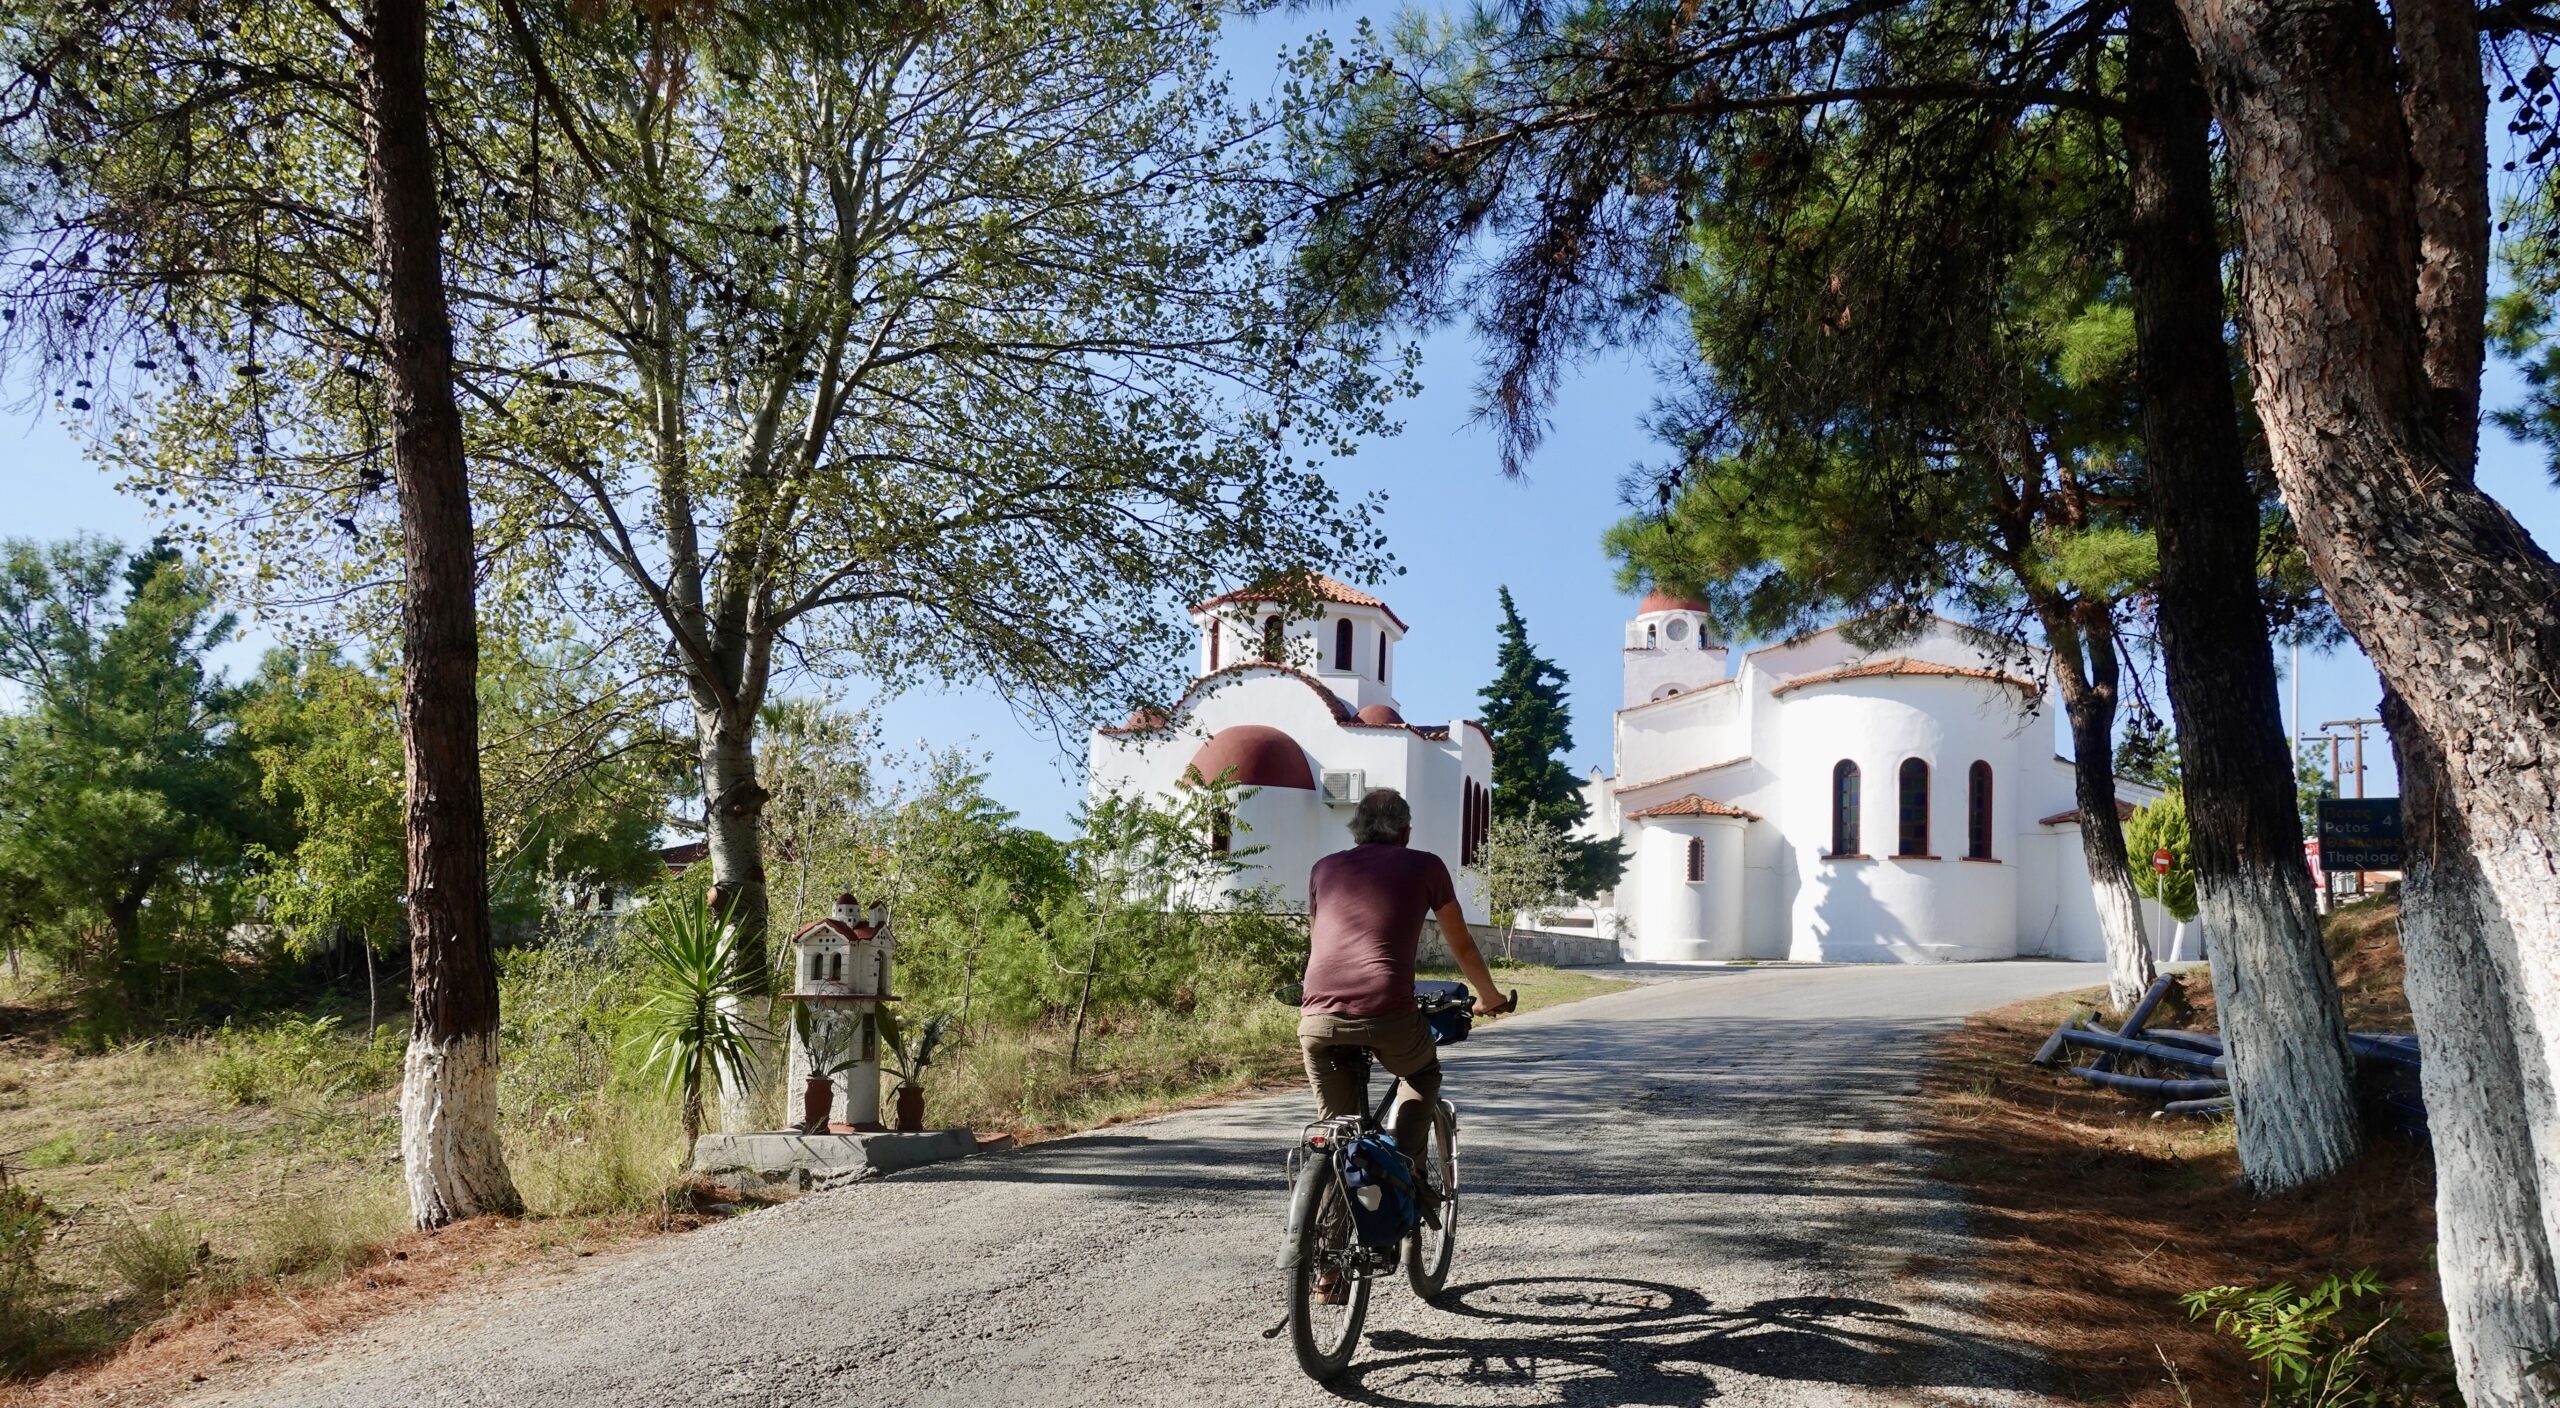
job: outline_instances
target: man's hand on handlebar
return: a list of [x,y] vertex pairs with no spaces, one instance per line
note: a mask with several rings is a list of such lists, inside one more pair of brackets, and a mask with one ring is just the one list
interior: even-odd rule
[[1488,993],[1479,993],[1475,998],[1472,1009],[1474,1015],[1482,1017],[1494,1017],[1517,1009],[1518,996],[1515,990],[1500,998],[1496,998]]

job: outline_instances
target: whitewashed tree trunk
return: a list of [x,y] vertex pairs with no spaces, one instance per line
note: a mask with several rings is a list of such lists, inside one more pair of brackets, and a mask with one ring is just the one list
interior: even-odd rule
[[2300,1186],[2340,1172],[2360,1139],[2342,1011],[2302,851],[2292,750],[2286,739],[2266,618],[2258,597],[2261,507],[2247,468],[2228,363],[2222,253],[2213,182],[2211,116],[2196,59],[2170,0],[2134,0],[2125,44],[2128,110],[2124,123],[2130,218],[2125,253],[2138,344],[2144,451],[2160,570],[2156,620],[2182,757],[2199,908],[2211,936],[2209,956],[2230,1064],[2241,1165],[2261,1193]]
[[2560,1343],[2560,1113],[2531,1008],[2517,1000],[2515,938],[2475,865],[2459,813],[2449,803],[2440,763],[2399,700],[2385,698],[2402,787],[2405,849],[2400,932],[2409,1001],[2423,1038],[2422,1082],[2435,1160],[2439,1276],[2463,1394],[2472,1405],[2552,1402],[2553,1387],[2535,1380],[2532,1361]]
[[780,1073],[785,1055],[770,1002],[772,970],[767,883],[762,854],[763,811],[768,795],[758,777],[751,725],[734,719],[731,710],[697,701],[696,712],[705,800],[706,862],[711,868],[713,912],[738,928],[740,961],[760,977],[751,999],[733,1005],[733,1013],[749,1026],[752,1057],[744,1071],[724,1076],[714,1106],[719,1125],[732,1131],[763,1128],[778,1118],[786,1125],[794,1116],[781,1109]]
[[2211,936],[2208,957],[2229,1065],[2238,1134],[2248,1178],[2260,1191],[2273,1191],[2325,1178],[2343,1168],[2356,1151],[2359,1125],[2352,1094],[2341,1002],[2325,949],[2318,944],[2319,923],[2309,886],[2303,879],[2249,866],[2199,888],[2199,910]]
[[508,1172],[498,1130],[498,1053],[495,1033],[482,1031],[440,1040],[414,1032],[405,1057],[401,1104],[401,1147],[413,1218],[420,1227],[436,1227],[484,1213],[517,1211],[521,1204]]
[[2109,965],[2109,1001],[2119,1014],[2137,1003],[2156,977],[2156,967],[2141,919],[2141,898],[2128,871],[2119,864],[2115,874],[2101,878],[2097,868],[2097,857],[2091,855],[2092,883]]

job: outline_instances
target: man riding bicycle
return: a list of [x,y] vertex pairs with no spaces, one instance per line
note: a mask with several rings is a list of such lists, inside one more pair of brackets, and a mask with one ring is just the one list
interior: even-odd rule
[[1468,929],[1448,869],[1436,853],[1410,847],[1411,810],[1399,792],[1381,787],[1365,794],[1348,824],[1356,846],[1317,861],[1309,881],[1310,953],[1304,980],[1299,1034],[1304,1060],[1323,1118],[1359,1114],[1364,1096],[1352,1071],[1338,1069],[1329,1049],[1362,1046],[1408,1087],[1411,1097],[1399,1106],[1393,1136],[1409,1160],[1421,1153],[1420,1126],[1440,1094],[1441,1072],[1431,1029],[1415,1004],[1416,953],[1425,917],[1436,917],[1451,954],[1474,991],[1474,1013],[1497,1016],[1506,1006]]

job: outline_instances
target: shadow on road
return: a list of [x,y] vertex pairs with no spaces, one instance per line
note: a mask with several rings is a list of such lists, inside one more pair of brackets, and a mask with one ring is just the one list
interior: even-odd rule
[[1534,1394],[1537,1402],[1579,1405],[1691,1405],[1720,1396],[1715,1371],[1737,1371],[1764,1378],[1874,1388],[2016,1387],[2038,1378],[2037,1362],[2007,1346],[1918,1323],[1897,1305],[1829,1296],[1770,1299],[1728,1310],[1681,1286],[1632,1279],[1523,1277],[1452,1287],[1436,1308],[1478,1323],[1442,1336],[1384,1329],[1368,1336],[1366,1357],[1332,1388],[1354,1402],[1393,1406],[1480,1403],[1509,1389]]

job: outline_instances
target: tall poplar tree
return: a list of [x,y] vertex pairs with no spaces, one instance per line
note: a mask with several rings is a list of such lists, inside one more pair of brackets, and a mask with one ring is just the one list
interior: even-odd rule
[[1502,613],[1495,679],[1480,692],[1493,753],[1491,811],[1495,818],[1531,822],[1565,838],[1565,869],[1570,889],[1587,899],[1618,883],[1626,861],[1616,841],[1566,838],[1569,829],[1589,817],[1578,780],[1563,757],[1572,747],[1570,715],[1563,688],[1570,678],[1562,668],[1536,651],[1506,584],[1498,591]]

